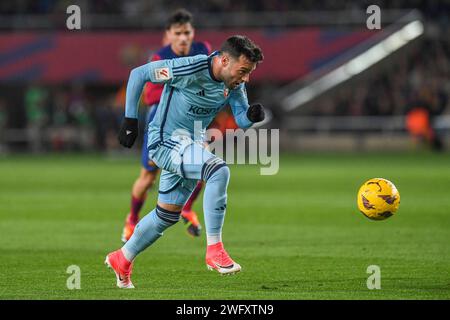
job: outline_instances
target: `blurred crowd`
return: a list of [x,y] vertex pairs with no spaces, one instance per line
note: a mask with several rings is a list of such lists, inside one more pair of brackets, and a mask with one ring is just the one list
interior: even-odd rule
[[348,1],[322,0],[305,0],[301,1],[293,0],[242,0],[238,1],[226,0],[191,0],[188,5],[186,1],[176,0],[97,0],[93,1],[83,0],[17,0],[15,1],[2,1],[0,4],[0,11],[6,13],[52,13],[71,4],[78,4],[89,8],[90,12],[99,13],[129,13],[130,8],[139,8],[144,14],[156,9],[162,12],[170,11],[177,7],[189,5],[199,11],[204,12],[245,11],[266,11],[313,10],[341,10],[354,8],[359,9],[365,8],[369,5],[375,4],[383,8],[389,9],[408,8],[416,8],[430,15],[439,15],[444,10],[449,8],[449,2],[445,0],[372,0]]
[[[24,86],[0,87],[0,153],[6,144],[13,148],[33,149],[37,151],[54,150],[113,150],[118,148],[116,136],[123,114],[124,106],[123,87],[99,84],[95,86],[78,83],[50,86],[37,83]],[[381,67],[349,85],[344,85],[332,95],[327,95],[316,102],[310,110],[310,115],[322,116],[367,115],[405,115],[411,110],[418,107],[425,108],[432,116],[450,112],[450,43],[445,35],[441,40],[429,37],[410,49],[407,60],[402,57],[390,60],[388,66]],[[419,0],[361,1],[307,0],[303,1],[249,0],[234,1],[226,0],[190,0],[188,7],[197,16],[199,12],[319,10],[343,10],[362,9],[371,4],[377,4],[383,8],[416,8],[421,10],[424,16],[447,27],[449,23],[450,2],[442,0],[426,1]],[[107,14],[122,14],[127,16],[144,15],[149,12],[160,12],[163,16],[184,3],[180,1],[170,0],[99,0],[95,1],[47,0],[18,0],[16,1],[0,1],[0,14],[51,14],[57,12],[64,12],[68,5],[77,4],[89,8],[89,12]],[[253,97],[261,97],[267,88],[262,84],[252,84],[251,93]],[[141,108],[141,118],[145,117],[146,108]],[[26,133],[21,137],[16,128]],[[266,106],[274,109],[278,106]],[[18,106],[16,101],[22,101]]]
[[375,4],[385,9],[419,9],[426,17],[435,21],[440,20],[448,24],[449,20],[450,4],[449,0],[374,0],[346,1],[324,0],[242,0],[238,1],[226,0],[190,0],[189,2],[178,0],[97,0],[93,1],[87,0],[18,0],[14,1],[0,1],[0,14],[29,14],[33,13],[44,14],[65,13],[65,9],[72,4],[77,4],[92,14],[122,14],[126,16],[144,16],[156,12],[165,15],[179,7],[185,7],[195,14],[202,12],[219,13],[237,11],[259,12],[264,11],[278,11],[343,10],[365,10],[370,5]]
[[93,150],[97,151],[113,149],[117,146],[116,135],[118,128],[123,116],[123,106],[122,101],[117,101],[116,88],[88,88],[79,82],[68,86],[47,86],[39,84],[31,84],[27,87],[23,88],[22,103],[12,108],[8,108],[7,99],[0,100],[0,131],[5,142],[12,150],[32,150],[37,152],[48,151],[64,151]]
[[370,77],[362,81],[356,81],[350,86],[345,86],[332,97],[321,100],[311,108],[312,115],[402,115],[412,108],[420,106],[429,110],[431,115],[439,115],[445,111],[450,112],[449,100],[450,90],[450,42],[434,41],[429,39],[423,41],[420,45],[415,47],[409,59],[405,59],[401,57],[390,62],[388,68],[383,71],[370,73]]
[[[58,86],[48,86],[33,84],[23,89],[19,87],[20,95],[7,100],[8,92],[3,92],[0,101],[0,133],[7,128],[16,128],[22,126],[27,129],[34,139],[32,143],[35,150],[112,150],[118,147],[116,135],[123,116],[124,104],[124,86],[87,86],[80,83],[70,85]],[[380,71],[372,72],[350,85],[345,85],[333,95],[327,95],[317,101],[310,109],[310,115],[321,116],[371,115],[376,116],[405,115],[414,108],[426,108],[431,116],[450,112],[450,47],[449,42],[427,39],[410,49],[409,59],[400,58],[394,59]],[[252,84],[251,92],[254,97],[261,96],[265,88],[263,84]],[[18,101],[22,100],[24,104],[10,108],[8,101]],[[143,120],[147,108],[141,107],[141,116]],[[23,107],[23,114],[17,112]]]

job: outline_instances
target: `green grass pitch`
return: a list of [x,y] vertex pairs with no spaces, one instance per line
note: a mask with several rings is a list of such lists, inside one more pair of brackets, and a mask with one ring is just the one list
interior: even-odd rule
[[[0,299],[450,299],[450,154],[413,154],[325,154],[283,155],[280,160],[280,170],[276,176],[260,176],[258,166],[232,166],[224,233],[224,243],[231,256],[242,265],[244,271],[234,276],[222,276],[207,270],[204,262],[205,236],[195,239],[188,236],[182,221],[167,231],[162,238],[137,258],[133,275],[135,290],[116,289],[114,274],[103,265],[105,254],[121,246],[120,237],[125,215],[129,207],[129,189],[139,169],[139,159],[113,159],[102,156],[17,156],[0,158]],[[373,177],[384,177],[394,182],[402,195],[398,213],[385,221],[370,221],[356,210],[356,193],[362,182]],[[378,265],[381,270],[381,290],[369,290],[366,285],[368,265]],[[81,290],[68,290],[65,283],[70,275],[65,272],[71,264],[81,268]],[[155,205],[156,193],[153,189],[142,212],[146,213]],[[194,206],[203,222],[201,200]]]

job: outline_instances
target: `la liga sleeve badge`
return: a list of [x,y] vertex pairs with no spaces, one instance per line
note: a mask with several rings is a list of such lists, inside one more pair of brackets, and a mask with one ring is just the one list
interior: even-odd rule
[[169,68],[165,67],[163,68],[156,68],[154,71],[155,75],[155,79],[158,81],[163,81],[168,80],[172,77],[170,77],[170,72]]

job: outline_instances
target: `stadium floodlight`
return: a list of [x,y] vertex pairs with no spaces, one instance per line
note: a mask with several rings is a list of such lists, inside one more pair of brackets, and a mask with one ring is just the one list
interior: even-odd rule
[[332,71],[306,86],[288,96],[282,101],[283,107],[286,111],[290,111],[310,101],[321,94],[369,68],[408,43],[424,33],[424,27],[421,21],[417,20],[409,23],[383,40],[374,45],[367,50]]

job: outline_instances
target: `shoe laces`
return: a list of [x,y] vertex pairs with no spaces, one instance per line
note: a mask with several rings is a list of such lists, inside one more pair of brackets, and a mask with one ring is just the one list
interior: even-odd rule
[[233,264],[233,261],[225,250],[225,249],[222,248],[218,253],[216,257],[218,258],[221,265],[223,266],[227,266]]

